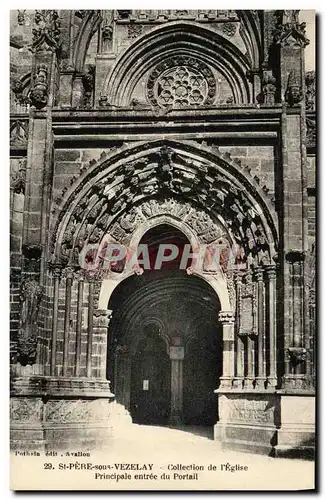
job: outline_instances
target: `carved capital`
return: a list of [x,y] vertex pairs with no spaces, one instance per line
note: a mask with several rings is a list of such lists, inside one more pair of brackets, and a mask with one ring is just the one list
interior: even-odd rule
[[69,266],[62,268],[62,276],[68,279],[72,280],[74,278],[75,270],[73,267]]
[[260,282],[264,281],[263,280],[263,268],[261,267],[255,267],[253,270],[253,276],[255,280],[255,281]]
[[61,264],[59,263],[49,263],[48,265],[49,269],[52,274],[54,279],[60,279],[63,269]]
[[267,265],[266,267],[265,265],[265,270],[266,276],[269,281],[277,279],[276,278],[276,265]]
[[[243,279],[244,275],[243,271],[234,271],[233,276],[233,278],[234,282],[237,286],[242,284]],[[226,274],[228,274],[227,272]]]
[[218,319],[222,324],[226,324],[233,325],[235,321],[235,313],[232,311],[220,311],[219,314]]

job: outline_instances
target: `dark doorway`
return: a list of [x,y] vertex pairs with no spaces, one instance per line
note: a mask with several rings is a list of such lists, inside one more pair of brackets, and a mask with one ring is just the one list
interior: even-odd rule
[[[145,270],[142,274],[131,276],[115,288],[108,306],[114,312],[109,326],[108,375],[117,402],[123,405],[131,415],[133,422],[140,424],[155,425],[170,425],[172,411],[183,424],[203,426],[216,424],[218,396],[213,391],[218,387],[222,369],[222,354],[221,331],[218,319],[220,304],[217,294],[202,278],[189,274],[183,269],[178,269],[179,260],[156,270]],[[162,225],[150,230],[145,234],[140,243],[148,244],[151,263],[155,260],[159,242],[177,242],[178,248],[183,249],[185,244],[190,244],[185,236],[177,230],[166,225]],[[156,331],[151,329],[156,324]]]
[[171,398],[170,389],[170,361],[166,351],[166,346],[165,342],[154,334],[149,334],[139,342],[137,350],[135,355],[132,359],[131,374],[131,414],[133,422],[141,424],[167,424],[170,413],[170,402]]
[[214,392],[218,385],[222,370],[221,335],[216,335],[218,326],[215,325],[216,331],[212,332],[210,336],[206,334],[199,338],[193,339],[188,346],[184,361],[183,409],[183,420],[185,424],[198,425],[214,425],[217,419],[218,403],[217,396]]

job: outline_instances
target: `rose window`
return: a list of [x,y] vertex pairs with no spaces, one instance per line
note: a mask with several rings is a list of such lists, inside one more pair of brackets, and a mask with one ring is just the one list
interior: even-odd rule
[[[208,104],[212,102],[216,92],[216,86],[214,77],[210,69],[200,61],[187,57],[176,57],[160,64],[151,74],[148,79],[147,92],[148,97],[153,105],[161,107],[173,107],[177,108],[182,107],[197,106],[201,104]],[[176,62],[185,64],[175,66]]]

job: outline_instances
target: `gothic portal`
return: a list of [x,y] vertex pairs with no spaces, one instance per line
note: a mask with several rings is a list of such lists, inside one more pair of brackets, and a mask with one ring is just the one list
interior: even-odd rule
[[[298,11],[188,10],[85,10],[65,11],[44,10],[11,12],[11,111],[10,120],[11,182],[11,447],[51,449],[77,442],[89,448],[108,445],[126,425],[214,425],[214,437],[223,447],[277,455],[314,453],[315,351],[315,72],[304,70],[305,48],[309,43]],[[132,266],[130,255],[143,244],[149,253]],[[118,252],[107,262],[100,251],[114,245]],[[172,258],[158,252],[171,243],[178,250]],[[218,260],[209,257],[218,246]],[[126,249],[122,258],[117,248]]]

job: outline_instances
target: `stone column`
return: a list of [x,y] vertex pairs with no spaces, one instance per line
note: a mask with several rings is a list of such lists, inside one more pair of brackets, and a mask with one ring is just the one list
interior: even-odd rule
[[266,378],[265,361],[265,331],[264,308],[264,293],[263,270],[260,266],[254,269],[254,277],[257,283],[257,319],[258,329],[257,333],[258,351],[258,375],[256,379],[258,385],[263,389]]
[[68,268],[66,272],[66,283],[65,306],[64,332],[63,360],[63,376],[67,376],[68,372],[69,356],[69,336],[70,328],[71,306],[71,292],[73,280],[73,269]]
[[56,265],[53,270],[53,302],[52,325],[52,335],[51,352],[50,373],[51,377],[56,375],[56,359],[57,337],[57,333],[58,311],[59,287],[60,278],[62,270],[61,265]]
[[234,340],[234,327],[235,315],[233,311],[219,311],[219,320],[222,325],[223,333],[223,375],[222,373],[220,388],[231,388],[233,382],[235,370],[235,363]]
[[286,262],[289,267],[287,284],[288,288],[288,293],[290,300],[288,301],[289,309],[288,307],[289,330],[288,334],[285,338],[284,346],[286,363],[285,364],[285,373],[283,381],[285,386],[295,388],[306,387],[305,372],[305,364],[307,356],[307,351],[305,347],[304,324],[304,315],[303,302],[304,298],[303,289],[303,263],[305,256],[303,252],[295,251],[291,251],[286,253]]
[[266,272],[268,291],[268,320],[269,350],[269,363],[268,386],[275,387],[277,384],[277,359],[276,352],[277,354],[276,338],[276,265],[267,265],[266,268]]
[[88,294],[88,322],[87,345],[86,368],[87,377],[91,377],[92,359],[92,353],[93,331],[93,316],[94,312],[93,299],[93,287],[94,285],[92,277],[88,277],[88,282],[89,287]]
[[233,385],[240,388],[242,387],[244,378],[244,361],[243,357],[244,353],[244,344],[243,339],[241,335],[241,308],[242,278],[242,273],[238,272],[234,274],[234,278],[236,289],[236,340],[235,344],[236,358],[236,369],[235,374],[236,376]]
[[107,366],[107,359],[108,337],[108,329],[110,321],[112,314],[112,310],[102,310],[98,309],[94,311],[93,334],[93,340],[92,344],[93,348],[93,368],[96,372],[96,377],[104,379],[106,378]]
[[75,368],[75,376],[79,377],[80,373],[80,366],[81,348],[82,326],[82,314],[83,304],[84,282],[84,275],[80,274],[78,277],[78,290],[77,309],[77,313],[76,336],[76,345]]
[[182,421],[183,399],[183,370],[184,350],[184,346],[170,346],[170,350],[169,353],[171,361],[171,408],[170,423],[173,425],[179,425]]

